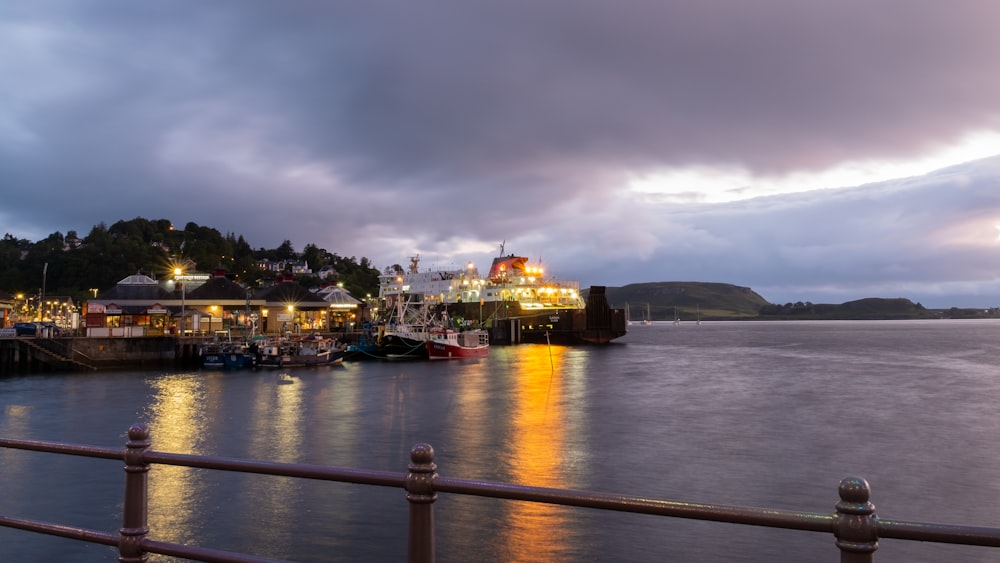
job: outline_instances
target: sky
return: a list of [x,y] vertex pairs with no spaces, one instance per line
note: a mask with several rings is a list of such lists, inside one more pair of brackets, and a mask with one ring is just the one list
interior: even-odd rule
[[420,256],[421,268],[459,268],[471,260],[485,270],[500,250],[541,261],[549,276],[590,286],[663,281],[721,282],[749,287],[771,302],[838,303],[868,297],[905,297],[929,307],[1000,307],[1000,3],[983,0],[696,0],[425,0],[418,2],[315,0],[82,1],[6,0],[0,8],[0,232],[31,241],[139,217],[202,225],[243,236],[255,248],[275,248],[288,239],[299,252],[310,243],[343,256],[366,257],[379,269]]

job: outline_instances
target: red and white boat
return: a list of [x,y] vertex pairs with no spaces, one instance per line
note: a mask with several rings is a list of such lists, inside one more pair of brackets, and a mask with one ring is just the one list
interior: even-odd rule
[[425,344],[430,359],[458,359],[487,357],[489,349],[488,331],[480,329],[465,331],[460,331],[439,328],[431,330],[430,337]]

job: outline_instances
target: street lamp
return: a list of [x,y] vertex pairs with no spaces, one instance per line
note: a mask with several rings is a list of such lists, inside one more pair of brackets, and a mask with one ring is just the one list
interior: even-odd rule
[[[181,314],[180,325],[180,333],[183,337],[185,330],[185,316],[186,294],[186,288],[182,280],[181,284],[182,300]],[[184,271],[179,267],[174,269],[175,279],[175,283],[177,282],[177,278],[181,276]]]

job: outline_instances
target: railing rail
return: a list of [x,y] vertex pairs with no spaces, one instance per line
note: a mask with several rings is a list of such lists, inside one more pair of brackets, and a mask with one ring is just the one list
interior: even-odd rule
[[152,451],[148,430],[143,424],[130,427],[125,449],[53,442],[0,438],[0,447],[125,461],[126,478],[122,525],[117,534],[0,515],[0,526],[117,547],[120,562],[145,562],[148,552],[202,561],[244,563],[276,560],[208,548],[151,540],[147,524],[148,472],[151,464],[158,464],[402,488],[409,503],[408,560],[415,563],[434,562],[435,555],[433,505],[439,492],[633,513],[834,534],[842,563],[872,563],[879,539],[894,539],[991,547],[1000,547],[1000,528],[964,526],[890,520],[877,517],[870,499],[870,487],[863,478],[843,478],[838,487],[839,498],[834,514],[825,514],[765,508],[694,503],[567,489],[557,489],[444,477],[437,475],[433,449],[428,443],[413,446],[408,472],[373,471],[317,465],[270,462]]

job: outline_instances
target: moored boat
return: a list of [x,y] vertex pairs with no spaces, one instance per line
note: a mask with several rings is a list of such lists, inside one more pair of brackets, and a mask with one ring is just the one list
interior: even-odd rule
[[433,360],[442,359],[459,359],[487,357],[489,350],[489,337],[487,331],[480,329],[465,331],[459,331],[451,329],[435,329],[431,331],[430,338],[425,344],[429,359]]
[[202,367],[213,369],[239,369],[256,367],[256,356],[244,342],[228,341],[225,342],[209,343],[202,346],[199,350],[202,360]]
[[525,256],[504,255],[502,244],[500,255],[494,258],[488,274],[483,277],[470,261],[464,269],[419,271],[419,256],[412,257],[409,271],[387,272],[380,276],[380,297],[388,310],[392,310],[400,301],[416,294],[427,306],[438,306],[460,323],[470,323],[493,330],[494,340],[512,343],[523,342],[571,344],[586,343],[606,343],[627,333],[626,313],[620,309],[611,309],[607,302],[603,286],[591,286],[585,301],[577,281],[562,281],[547,277],[540,264],[532,264]]
[[258,364],[263,367],[287,367],[323,365],[342,361],[345,354],[344,350],[339,347],[336,340],[318,335],[310,335],[305,337],[291,338],[281,338],[268,341],[260,345],[258,353],[259,357]]

